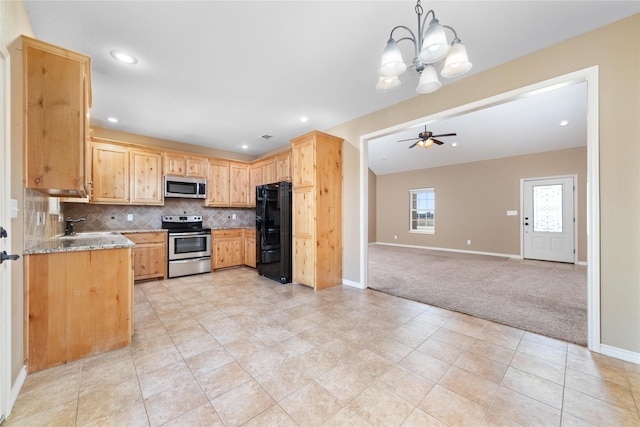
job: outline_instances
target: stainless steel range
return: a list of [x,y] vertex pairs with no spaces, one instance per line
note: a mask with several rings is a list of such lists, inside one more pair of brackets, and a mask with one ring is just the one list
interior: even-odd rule
[[162,216],[162,228],[168,230],[168,278],[211,272],[211,228],[203,228],[202,217],[195,215],[183,216]]

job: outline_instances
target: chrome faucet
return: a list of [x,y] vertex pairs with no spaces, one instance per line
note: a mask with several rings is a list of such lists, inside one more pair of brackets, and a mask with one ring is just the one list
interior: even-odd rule
[[77,219],[74,220],[69,217],[66,219],[65,236],[70,236],[74,234],[74,224],[80,222],[86,223],[86,219],[85,218],[81,218]]

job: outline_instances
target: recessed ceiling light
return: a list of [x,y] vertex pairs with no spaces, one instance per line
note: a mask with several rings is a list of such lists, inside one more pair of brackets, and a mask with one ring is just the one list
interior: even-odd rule
[[133,64],[137,63],[137,58],[136,58],[132,55],[122,51],[116,50],[114,50],[109,53],[114,57],[114,58],[121,62],[123,62],[129,64]]
[[569,121],[565,120],[562,121],[558,124],[563,127],[568,125],[569,123]]
[[113,117],[108,117],[107,120],[112,123],[117,123],[120,121],[117,118]]
[[248,145],[244,144],[240,147],[245,150],[248,149]]
[[451,145],[452,147],[456,147],[457,146],[457,142],[453,142]]
[[308,122],[309,118],[308,120],[308,117],[304,116],[301,116],[299,120],[304,123]]

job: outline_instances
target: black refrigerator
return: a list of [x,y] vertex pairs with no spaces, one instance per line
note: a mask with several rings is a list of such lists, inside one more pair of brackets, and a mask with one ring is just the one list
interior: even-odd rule
[[283,284],[292,282],[292,186],[290,182],[279,182],[266,185],[256,186],[256,266],[259,274]]

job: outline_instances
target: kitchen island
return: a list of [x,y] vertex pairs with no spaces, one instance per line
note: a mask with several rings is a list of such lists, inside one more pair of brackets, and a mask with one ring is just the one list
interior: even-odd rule
[[25,251],[27,324],[27,364],[29,373],[77,360],[88,356],[122,347],[130,344],[133,331],[133,295],[132,242],[118,233],[81,233],[75,236],[53,238]]

